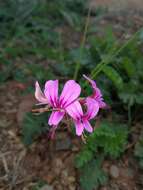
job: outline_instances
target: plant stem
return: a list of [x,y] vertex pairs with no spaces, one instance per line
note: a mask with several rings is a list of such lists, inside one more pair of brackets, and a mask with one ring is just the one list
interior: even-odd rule
[[131,106],[129,102],[128,104],[128,125],[130,128],[132,121],[132,117],[131,110]]
[[79,59],[77,61],[75,68],[74,77],[73,77],[75,81],[77,79],[80,67],[81,60],[84,46],[85,44],[87,35],[89,24],[91,11],[91,7],[89,7],[88,12],[87,19],[86,19],[84,31],[82,41],[81,39],[80,52]]

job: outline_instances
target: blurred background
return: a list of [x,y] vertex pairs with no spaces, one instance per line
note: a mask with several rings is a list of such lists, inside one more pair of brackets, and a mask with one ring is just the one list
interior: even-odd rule
[[[1,0],[0,3],[0,190],[117,190],[143,190],[143,91],[143,0],[137,0],[38,0]],[[34,115],[31,111],[36,103],[34,96],[35,81],[38,80],[42,88],[46,80],[59,79],[61,86],[67,79],[74,79],[78,81],[83,88],[82,96],[86,96],[91,93],[91,89],[82,77],[83,73],[89,76],[96,81],[103,94],[105,101],[109,108],[101,111],[98,118],[91,124],[96,128],[92,135],[86,134],[86,144],[75,135],[74,126],[67,130],[67,123],[63,122],[56,132],[55,140],[49,140],[48,136],[50,128],[47,123],[49,113]]]

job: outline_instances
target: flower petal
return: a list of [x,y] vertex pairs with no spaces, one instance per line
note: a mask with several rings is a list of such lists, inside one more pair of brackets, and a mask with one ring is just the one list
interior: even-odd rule
[[65,112],[55,111],[53,111],[50,116],[48,123],[50,125],[58,125],[61,120],[63,119]]
[[85,75],[82,76],[87,79],[91,85],[93,89],[93,93],[92,98],[98,99],[102,97],[102,94],[99,88],[97,87],[96,82]]
[[95,117],[99,111],[99,103],[95,100],[93,98],[87,97],[89,98],[86,98],[87,112],[85,115],[85,117],[89,120]]
[[48,104],[48,101],[45,96],[42,92],[40,87],[38,81],[36,81],[35,86],[35,97],[39,102],[44,104]]
[[44,93],[48,101],[51,106],[56,107],[57,106],[58,98],[58,80],[50,80],[45,83],[45,88]]
[[93,129],[89,122],[86,120],[84,120],[83,123],[83,125],[87,132],[88,131],[90,133],[94,132],[93,131]]
[[92,86],[92,88],[96,90],[97,86],[96,87],[96,82],[85,75],[82,76],[86,79],[87,79]]
[[81,117],[83,114],[82,108],[80,103],[77,101],[74,102],[67,107],[66,110],[69,115],[74,119],[76,120],[80,118],[81,118]]
[[108,108],[107,104],[102,100],[99,101],[99,106],[101,109],[105,109]]
[[93,90],[93,95],[90,97],[96,100],[99,104],[99,107],[103,109],[107,107],[107,106],[103,99],[101,91],[97,86],[95,81],[91,79],[85,75],[82,76],[87,79],[92,86]]
[[79,121],[74,121],[76,129],[76,134],[79,136],[81,136],[84,129],[84,128],[83,124]]
[[69,105],[78,98],[79,94],[80,96],[81,89],[80,85],[73,80],[70,80],[66,82],[64,86],[63,90],[60,97],[60,102],[61,106],[65,108],[66,107]]

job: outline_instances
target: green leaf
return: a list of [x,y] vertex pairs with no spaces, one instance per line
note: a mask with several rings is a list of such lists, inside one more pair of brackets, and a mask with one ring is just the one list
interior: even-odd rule
[[143,93],[138,93],[140,94],[136,95],[135,99],[137,104],[143,105]]
[[128,134],[127,130],[127,126],[122,124],[111,122],[109,122],[105,120],[104,122],[103,120],[99,128],[97,128],[93,134],[89,137],[89,141],[93,141],[95,145],[103,149],[102,151],[103,151],[105,155],[108,155],[115,158],[120,156],[120,154],[124,151],[125,145],[127,142],[127,138]]
[[103,69],[103,71],[108,78],[113,82],[117,89],[121,89],[123,86],[123,80],[119,73],[112,67],[111,66],[107,66],[105,65]]
[[138,104],[142,105],[143,103],[143,93],[141,92],[140,92],[139,88],[140,86],[138,82],[139,81],[132,80],[127,83],[124,83],[124,85],[121,91],[119,92],[118,93],[119,98],[124,102],[122,103],[129,104],[130,106],[134,106],[132,105]]
[[47,183],[45,181],[41,180],[40,180],[37,182],[36,183],[32,188],[32,190],[41,190],[43,186],[47,185]]
[[86,48],[80,49],[82,48],[75,48],[77,49],[72,49],[70,52],[69,56],[73,61],[75,63],[80,62],[80,64],[84,66],[87,65],[89,66],[89,64],[91,61],[91,56],[89,50]]
[[94,157],[94,155],[92,151],[86,148],[84,150],[79,153],[76,157],[75,162],[77,168],[81,168],[82,167]]
[[135,66],[132,62],[130,58],[126,57],[125,57],[122,64],[124,69],[125,69],[125,70],[129,77],[131,77],[136,74],[136,67]]

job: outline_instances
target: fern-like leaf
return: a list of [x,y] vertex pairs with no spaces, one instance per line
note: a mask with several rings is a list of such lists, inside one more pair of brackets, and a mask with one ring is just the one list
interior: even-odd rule
[[22,131],[23,139],[22,137],[23,142],[25,145],[29,145],[32,144],[33,140],[47,130],[47,127],[45,125],[47,119],[47,115],[45,118],[45,114],[37,116],[35,116],[31,113],[27,113],[24,119]]
[[98,186],[102,184],[102,185],[106,183],[107,179],[107,175],[105,173],[102,169],[102,164],[103,158],[99,158],[95,160],[93,160],[84,166],[81,171],[80,183],[83,190],[93,190],[93,188],[98,188]]

